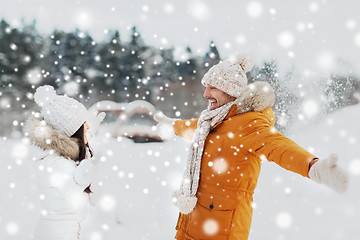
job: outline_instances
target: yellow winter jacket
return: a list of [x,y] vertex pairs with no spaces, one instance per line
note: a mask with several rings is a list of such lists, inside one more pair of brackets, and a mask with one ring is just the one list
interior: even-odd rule
[[[308,178],[309,162],[316,157],[309,153],[279,132],[274,129],[275,118],[273,110],[269,107],[261,111],[253,111],[239,114],[238,105],[233,105],[225,119],[214,126],[208,136],[205,143],[201,165],[201,172],[197,194],[198,201],[194,210],[186,215],[180,213],[178,218],[176,239],[182,240],[189,239],[199,240],[210,239],[223,240],[227,239],[234,240],[243,240],[248,239],[252,216],[253,193],[257,183],[261,167],[261,161],[265,159],[272,161],[284,168]],[[191,140],[197,125],[198,119],[175,121],[174,130],[177,135]]]

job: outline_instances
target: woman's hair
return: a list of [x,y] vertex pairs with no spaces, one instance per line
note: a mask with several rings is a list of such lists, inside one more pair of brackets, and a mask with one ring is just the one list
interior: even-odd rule
[[[89,148],[90,156],[93,157],[93,154],[87,142],[85,145],[84,134],[84,124],[70,137],[78,139],[79,147],[79,155],[77,159],[74,160],[80,163],[84,158],[85,160],[87,148],[88,150]],[[90,194],[91,192],[90,188],[91,184],[83,191]]]

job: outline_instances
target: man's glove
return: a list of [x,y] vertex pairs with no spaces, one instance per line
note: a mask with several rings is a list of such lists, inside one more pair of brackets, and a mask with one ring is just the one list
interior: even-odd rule
[[97,114],[97,110],[96,112],[88,112],[88,116],[87,123],[89,125],[89,129],[87,131],[86,135],[88,142],[94,136],[97,131],[99,127],[101,122],[102,122],[106,115],[104,112]]
[[343,169],[338,166],[337,162],[338,158],[336,154],[332,154],[327,158],[323,159],[316,162],[312,165],[309,171],[309,175],[310,179],[314,181],[325,185],[331,188],[340,193],[344,192],[348,189],[349,185],[349,174]]
[[161,112],[157,112],[154,116],[154,119],[159,123],[156,125],[158,133],[162,139],[169,139],[175,136],[175,133],[173,129],[173,125],[176,120],[178,120],[180,119],[170,118],[166,116]]

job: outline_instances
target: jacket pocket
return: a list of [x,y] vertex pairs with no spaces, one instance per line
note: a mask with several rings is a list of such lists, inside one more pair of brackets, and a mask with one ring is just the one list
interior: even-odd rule
[[224,197],[219,197],[219,196],[211,198],[211,196],[207,197],[207,196],[202,195],[198,199],[195,209],[189,214],[189,221],[187,225],[187,233],[192,237],[196,239],[213,239],[222,240],[228,239],[230,233],[234,212],[237,205],[237,201]]

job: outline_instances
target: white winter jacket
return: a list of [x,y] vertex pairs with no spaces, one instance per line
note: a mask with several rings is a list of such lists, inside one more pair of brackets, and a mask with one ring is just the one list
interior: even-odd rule
[[35,232],[35,240],[46,239],[46,240],[57,239],[66,239],[71,240],[80,238],[81,223],[85,218],[89,202],[89,195],[83,191],[90,185],[93,176],[94,166],[92,158],[82,160],[79,165],[72,159],[76,159],[79,153],[79,148],[77,140],[66,136],[45,123],[42,119],[32,118],[26,122],[25,129],[32,143],[36,145],[44,150],[44,157],[36,160],[34,165],[39,184],[40,196],[42,209],[40,221]]
[[75,162],[58,155],[55,153],[37,161],[36,160],[35,167],[36,174],[39,182],[40,197],[43,209],[47,211],[42,216],[43,219],[56,220],[69,220],[82,221],[85,217],[86,212],[89,200],[89,194],[85,193],[84,191],[91,182],[91,177],[92,159],[83,160],[78,167]]

